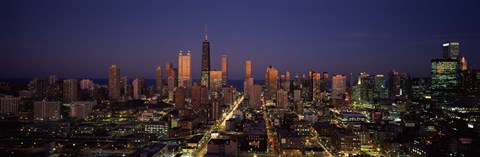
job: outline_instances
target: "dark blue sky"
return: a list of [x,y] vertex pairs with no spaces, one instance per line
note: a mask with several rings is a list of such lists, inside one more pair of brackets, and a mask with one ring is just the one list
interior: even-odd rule
[[122,75],[133,77],[142,76],[153,79],[155,67],[160,64],[163,69],[166,61],[177,63],[179,50],[192,50],[192,76],[199,79],[201,54],[204,25],[208,23],[211,54],[212,69],[220,69],[220,55],[226,53],[229,57],[229,77],[233,79],[244,79],[244,60],[252,59],[254,78],[263,79],[265,70],[268,65],[274,65],[282,73],[286,70],[303,75],[309,69],[336,74],[358,73],[363,70],[372,73],[386,73],[392,68],[409,73],[413,76],[429,76],[430,59],[442,57],[442,43],[448,41],[458,41],[462,44],[460,50],[474,68],[480,68],[480,3],[476,0],[427,1],[407,0],[353,0],[257,1],[182,1],[169,0],[165,1],[135,1],[115,0],[109,1],[87,0],[38,1],[2,0],[0,4],[0,77],[45,77],[51,74],[57,74],[61,77],[77,77],[106,78],[109,64],[116,64],[120,66]]

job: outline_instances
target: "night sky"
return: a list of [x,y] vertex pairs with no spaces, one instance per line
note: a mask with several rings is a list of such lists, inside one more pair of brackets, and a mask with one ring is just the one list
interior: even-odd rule
[[249,1],[183,1],[169,0],[165,1],[85,0],[40,1],[0,0],[0,77],[45,77],[53,73],[62,78],[72,77],[79,78],[107,78],[108,65],[115,64],[120,66],[122,75],[132,77],[143,76],[147,78],[154,78],[155,66],[160,65],[164,68],[165,62],[173,62],[177,68],[179,50],[190,50],[192,55],[192,76],[196,79],[200,78],[201,50],[205,24],[208,25],[209,39],[211,43],[211,57],[212,69],[220,69],[221,54],[229,55],[229,78],[242,80],[245,76],[245,60],[252,59],[254,78],[263,79],[267,65],[273,65],[283,73],[288,70],[293,74],[303,74],[310,70],[340,74],[358,73],[364,71],[373,74],[386,73],[393,68],[416,77],[430,76],[430,59],[442,58],[442,42],[455,41],[460,42],[460,52],[467,57],[470,66],[480,69],[480,2],[476,0],[425,1],[409,0],[349,0],[261,1],[257,0]]

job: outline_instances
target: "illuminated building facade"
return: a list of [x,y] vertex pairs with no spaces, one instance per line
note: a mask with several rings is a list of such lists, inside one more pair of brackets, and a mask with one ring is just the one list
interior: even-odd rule
[[449,104],[453,104],[456,96],[457,82],[458,68],[458,64],[457,60],[451,59],[435,59],[431,61],[431,84],[432,96],[432,100],[437,103]]
[[109,69],[109,82],[108,86],[109,90],[109,97],[111,100],[120,98],[120,68],[116,65],[111,65]]

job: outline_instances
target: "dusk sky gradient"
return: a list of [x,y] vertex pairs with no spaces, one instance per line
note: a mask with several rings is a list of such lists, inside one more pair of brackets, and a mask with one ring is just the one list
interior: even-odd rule
[[229,58],[229,79],[243,79],[245,75],[245,60],[252,59],[254,78],[262,80],[267,66],[273,65],[283,74],[287,69],[293,74],[306,74],[308,70],[327,71],[332,74],[357,74],[363,70],[371,74],[381,73],[386,74],[392,69],[409,73],[414,77],[430,77],[430,59],[442,58],[442,42],[460,41],[460,53],[466,57],[470,66],[480,69],[480,2],[476,0],[425,1],[409,0],[329,0],[281,1],[277,0],[217,1],[212,0],[202,1],[168,0],[164,1],[88,0],[48,0],[44,1],[0,0],[0,78],[13,77],[46,77],[50,74],[56,74],[63,78],[108,78],[108,65],[115,64],[121,67],[121,76],[154,78],[156,65],[161,65],[163,70],[166,62],[173,62],[177,68],[179,50],[190,50],[192,57],[192,75],[194,79],[200,78],[201,50],[205,24],[208,24],[208,35],[211,46],[211,57],[212,69],[221,69],[221,55],[226,54]]

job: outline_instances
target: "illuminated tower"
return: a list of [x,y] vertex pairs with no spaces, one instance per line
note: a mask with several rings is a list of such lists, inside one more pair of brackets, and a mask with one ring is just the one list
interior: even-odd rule
[[109,69],[109,82],[108,86],[109,90],[109,99],[111,99],[111,100],[120,98],[120,68],[115,65],[111,65]]
[[252,61],[248,60],[244,63],[246,63],[246,77],[244,81],[244,92],[245,98],[249,98],[250,94],[248,93],[250,93],[250,89],[253,85],[254,81],[251,73],[251,62]]
[[268,95],[267,93],[268,98],[276,98],[276,93],[278,89],[278,70],[272,66],[269,66],[268,68],[267,66],[265,78],[267,91]]
[[222,71],[222,85],[227,85],[228,69],[228,60],[227,55],[222,55],[221,63],[222,65],[221,69]]
[[248,60],[246,62],[246,79],[252,78],[251,69],[251,62],[252,61]]
[[208,36],[207,27],[205,27],[205,35],[203,43],[202,52],[202,58],[201,81],[201,85],[206,86],[209,90],[210,86],[210,67],[211,69],[210,62],[210,44],[208,40]]
[[181,51],[180,50],[178,61],[178,85],[179,87],[183,87],[187,89],[189,89],[191,85],[191,58],[190,51],[189,51],[185,54]]
[[451,59],[433,59],[431,62],[431,82],[432,98],[433,102],[441,103],[446,104],[453,104],[456,97],[457,82],[458,64],[457,60]]

